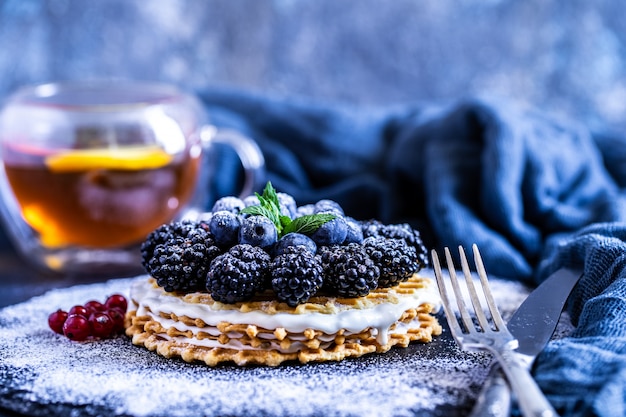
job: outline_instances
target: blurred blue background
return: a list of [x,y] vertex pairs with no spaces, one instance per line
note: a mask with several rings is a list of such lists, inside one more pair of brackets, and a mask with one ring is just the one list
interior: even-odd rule
[[298,96],[317,100],[370,105],[455,101],[468,96],[496,96],[526,103],[581,122],[593,129],[626,128],[626,18],[621,1],[499,0],[177,0],[0,0],[0,101],[21,85],[55,80],[121,78],[168,81],[193,90],[211,87],[230,87],[279,96]]

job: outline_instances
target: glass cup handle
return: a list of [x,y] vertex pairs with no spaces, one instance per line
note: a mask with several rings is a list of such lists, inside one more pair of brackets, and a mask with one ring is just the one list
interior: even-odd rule
[[221,143],[231,146],[237,154],[242,164],[244,171],[244,182],[243,187],[240,193],[240,198],[250,195],[264,181],[265,171],[265,161],[262,153],[256,142],[233,129],[219,129],[214,126],[207,125],[203,127],[200,134],[203,146],[206,147],[213,143]]

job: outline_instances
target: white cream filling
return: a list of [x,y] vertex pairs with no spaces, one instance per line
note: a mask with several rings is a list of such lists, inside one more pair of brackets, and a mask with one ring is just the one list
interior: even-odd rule
[[[330,335],[336,334],[342,329],[348,333],[359,333],[370,327],[379,345],[388,344],[388,335],[390,327],[399,320],[405,311],[425,303],[433,304],[437,310],[441,303],[435,284],[431,282],[424,288],[409,294],[396,294],[392,302],[385,302],[365,309],[341,309],[330,314],[315,312],[307,312],[300,314],[285,312],[268,313],[261,311],[242,312],[236,309],[220,309],[208,304],[188,303],[178,297],[169,295],[160,288],[154,288],[147,279],[136,281],[131,288],[131,299],[137,303],[137,316],[149,315],[151,311],[202,319],[209,327],[202,330],[217,336],[209,331],[212,326],[216,326],[221,322],[228,322],[234,324],[251,324],[264,329],[284,328],[288,333],[301,333],[308,329],[314,329]],[[212,347],[226,347],[236,349],[248,349],[253,347],[245,347],[234,339],[227,345],[208,339],[203,340],[184,338],[179,338],[188,343]],[[174,327],[181,331],[196,330],[180,322],[157,317],[163,328]],[[299,343],[295,342],[289,350],[298,351]],[[279,344],[273,343],[271,347],[280,350]],[[171,338],[160,333],[160,337]],[[401,328],[396,328],[394,332],[401,331]]]
[[[275,350],[282,353],[291,353],[299,351],[307,347],[304,343],[296,341],[292,341],[288,348],[283,348],[275,339],[266,341],[262,346],[256,347],[242,343],[237,339],[243,335],[227,334],[230,338],[227,343],[222,343],[214,339],[198,339],[194,337],[190,338],[182,336],[176,336],[172,337],[165,333],[159,333],[158,336],[167,340],[176,340],[177,342],[212,348],[224,348],[236,350]],[[419,328],[420,324],[419,320],[415,319],[408,323],[399,323],[393,331],[394,334],[406,334],[410,329]],[[167,329],[173,327],[182,331],[187,328],[192,328],[181,323],[159,317],[162,326]],[[317,338],[322,341],[319,348],[324,349],[329,347],[335,336],[324,337],[323,335]],[[176,324],[170,325],[165,321],[170,321]],[[291,341],[298,339],[290,336]],[[306,340],[304,336],[300,339]]]

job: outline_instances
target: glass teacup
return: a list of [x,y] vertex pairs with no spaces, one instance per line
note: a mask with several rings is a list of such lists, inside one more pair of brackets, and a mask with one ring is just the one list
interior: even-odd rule
[[260,149],[252,140],[232,131],[220,131],[206,123],[205,111],[196,98],[170,85],[133,82],[76,82],[49,84],[21,89],[9,98],[0,115],[0,152],[3,168],[0,172],[1,214],[6,228],[16,247],[29,260],[53,270],[64,272],[94,272],[129,273],[140,270],[138,246],[152,230],[164,223],[177,219],[193,217],[202,212],[201,201],[210,198],[211,164],[202,161],[210,155],[214,143],[219,142],[232,146],[241,159],[245,172],[242,195],[248,195],[262,181],[264,162]]

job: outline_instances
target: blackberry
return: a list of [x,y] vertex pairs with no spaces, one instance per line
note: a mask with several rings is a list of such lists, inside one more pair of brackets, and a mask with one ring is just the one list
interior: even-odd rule
[[289,247],[296,246],[304,246],[307,250],[313,254],[315,254],[317,250],[317,246],[313,240],[309,237],[303,234],[299,233],[292,232],[285,235],[279,240],[274,247],[274,251],[273,252],[274,256],[278,256],[284,253]]
[[239,244],[249,244],[253,246],[257,246],[267,250],[270,250],[272,246],[278,241],[278,235],[276,227],[272,221],[266,217],[258,215],[254,215],[244,219],[239,230]]
[[240,226],[240,221],[239,216],[229,211],[221,210],[213,213],[209,222],[209,229],[212,234],[217,245],[224,249],[230,248],[238,242],[238,238]]
[[206,277],[206,288],[214,300],[229,304],[249,300],[257,293],[264,290],[266,286],[271,260],[270,256],[261,248],[245,244],[239,244],[234,246],[227,252],[215,258],[211,264]]
[[177,236],[186,236],[189,232],[194,231],[198,228],[204,228],[205,231],[209,232],[208,224],[204,223],[199,224],[192,221],[186,220],[184,221],[164,224],[154,230],[149,234],[141,245],[140,249],[142,257],[142,264],[145,268],[148,262],[153,256],[156,246],[163,244]]
[[363,242],[363,247],[371,259],[378,267],[380,271],[380,276],[378,286],[382,288],[390,287],[411,277],[419,268],[418,258],[416,252],[415,247],[408,245],[403,239],[391,239],[383,237],[372,237],[365,238]]
[[348,231],[348,226],[345,218],[341,216],[337,216],[337,217],[321,225],[310,237],[319,246],[330,246],[342,244],[346,238]]
[[271,285],[278,299],[288,304],[289,306],[294,307],[309,300],[323,285],[323,274],[322,267],[315,255],[304,246],[288,246],[281,255],[275,257],[271,265]]
[[372,290],[377,288],[380,274],[379,269],[370,258],[361,244],[352,243],[347,245],[324,247],[318,249],[319,254],[325,276],[325,287],[330,292],[342,297],[353,298],[367,295]]
[[404,240],[408,245],[414,247],[417,255],[419,265],[419,269],[426,267],[429,263],[429,259],[426,248],[421,238],[420,232],[412,228],[408,223],[387,225],[377,220],[370,220],[361,223],[364,238],[371,237],[377,237],[381,236],[387,238]]
[[213,206],[211,211],[214,212],[225,210],[223,211],[229,211],[235,214],[239,214],[239,213],[245,206],[243,201],[237,197],[231,196],[227,196],[219,199],[215,202]]
[[168,292],[179,291],[185,292],[198,290],[203,288],[207,271],[212,260],[222,252],[216,245],[206,223],[188,220],[163,225],[150,233],[141,246],[142,264],[148,273],[156,279],[158,285],[162,287]]

